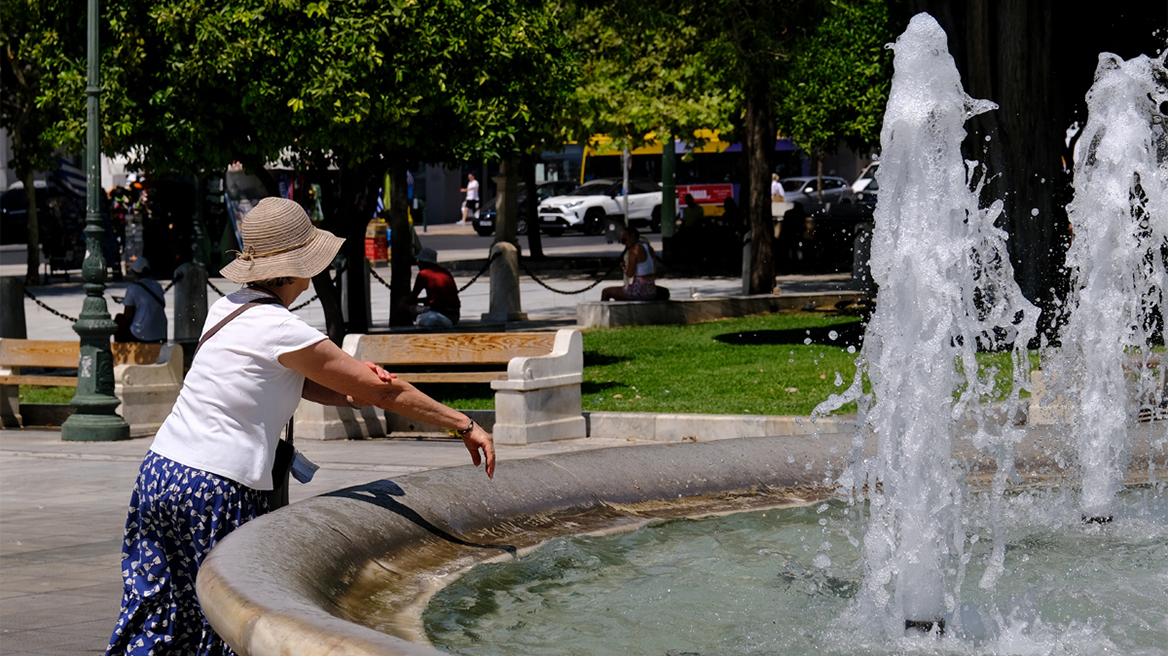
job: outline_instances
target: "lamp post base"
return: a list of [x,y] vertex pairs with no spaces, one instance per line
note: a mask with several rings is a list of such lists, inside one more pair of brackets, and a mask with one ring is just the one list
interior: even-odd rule
[[130,439],[130,428],[123,418],[117,415],[110,415],[74,414],[63,423],[61,429],[62,441],[117,441]]

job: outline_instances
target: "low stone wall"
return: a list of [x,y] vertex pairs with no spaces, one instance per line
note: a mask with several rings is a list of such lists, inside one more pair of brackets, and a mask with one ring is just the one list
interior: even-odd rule
[[[854,433],[856,417],[852,414],[815,419],[793,416],[668,414],[625,412],[583,412],[588,438],[611,438],[653,442],[678,442],[692,437],[705,441],[746,437],[811,435],[817,431],[821,434]],[[448,431],[386,412],[387,437],[444,436]],[[488,432],[494,432],[495,412],[487,410],[463,411]]]
[[837,292],[833,293],[794,293],[775,295],[736,296],[662,301],[635,301],[585,302],[577,305],[577,325],[582,328],[645,325],[689,324],[720,319],[811,308],[833,307],[841,301],[854,302],[866,296],[860,292]]

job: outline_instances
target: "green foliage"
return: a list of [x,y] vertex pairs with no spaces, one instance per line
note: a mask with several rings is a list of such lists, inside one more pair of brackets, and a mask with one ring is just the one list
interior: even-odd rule
[[730,131],[732,114],[739,101],[736,88],[724,84],[695,16],[703,9],[690,3],[672,7],[651,3],[578,3],[565,18],[565,27],[582,60],[569,115],[565,120],[564,141],[585,142],[598,133],[614,137],[613,148],[642,146],[648,133],[689,136],[699,129]]
[[[4,60],[0,68],[0,126],[7,130],[12,139],[13,157],[7,164],[20,174],[52,168],[55,149],[63,145],[78,145],[82,140],[74,138],[70,144],[70,135],[60,129],[60,124],[71,116],[84,116],[85,4],[70,0],[6,0],[0,4],[0,51]],[[57,80],[75,74],[79,65],[82,73],[80,92],[72,95],[61,93]]]
[[854,149],[865,149],[877,145],[891,82],[891,54],[883,47],[895,38],[886,0],[831,0],[822,21],[812,25],[791,49],[791,57],[775,79],[776,117],[781,129],[813,156],[833,152],[841,139]]
[[536,0],[445,0],[438,2],[360,0],[305,2],[298,0],[151,0],[110,0],[107,5],[109,39],[103,43],[109,114],[112,118],[109,149],[136,154],[148,169],[195,171],[240,161],[253,168],[282,157],[305,167],[333,164],[344,167],[393,158],[434,162],[497,158],[514,151],[524,131],[545,121],[566,92],[567,41],[556,23],[555,7]]

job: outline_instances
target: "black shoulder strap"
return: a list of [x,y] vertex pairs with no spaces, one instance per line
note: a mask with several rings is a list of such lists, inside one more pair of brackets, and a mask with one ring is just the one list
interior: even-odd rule
[[131,284],[136,285],[145,291],[161,306],[165,308],[166,304],[164,299],[160,297],[156,294],[148,287],[144,285],[137,281],[131,281],[130,285]]
[[205,333],[201,337],[192,356],[192,360],[206,341],[210,338],[229,322],[242,313],[251,308],[256,306],[276,303],[280,303],[279,299],[272,297],[264,297],[245,303],[228,315]]

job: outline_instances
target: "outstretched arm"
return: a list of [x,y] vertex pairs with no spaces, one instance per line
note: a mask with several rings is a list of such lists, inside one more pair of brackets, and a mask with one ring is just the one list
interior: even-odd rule
[[[358,361],[329,340],[325,339],[309,347],[281,355],[279,359],[281,364],[305,375],[314,385],[305,384],[304,398],[332,405],[342,405],[351,400],[353,406],[364,407],[372,405],[412,419],[448,429],[461,431],[471,424],[469,417],[432,399],[408,383],[392,377],[388,380],[379,372],[380,368]],[[492,478],[495,468],[495,454],[492,436],[476,424],[474,428],[462,438],[476,466],[485,461],[486,473]]]

